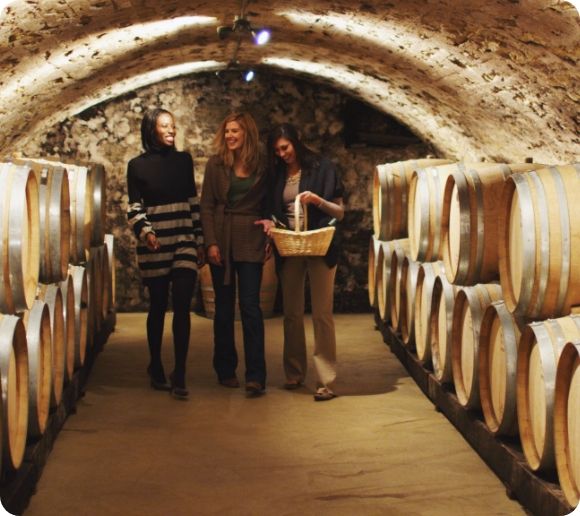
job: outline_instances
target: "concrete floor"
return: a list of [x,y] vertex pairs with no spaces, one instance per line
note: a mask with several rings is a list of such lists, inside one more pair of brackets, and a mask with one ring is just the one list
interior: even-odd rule
[[[191,393],[189,402],[180,402],[149,388],[146,376],[145,314],[118,314],[117,327],[96,362],[83,399],[79,401],[77,414],[69,417],[56,442],[26,514],[31,516],[106,515],[368,515],[500,515],[525,514],[520,506],[507,498],[504,487],[441,413],[437,413],[375,331],[371,314],[336,316],[339,366],[338,399],[318,404],[312,400],[314,377],[311,369],[306,388],[292,392],[281,389],[284,380],[281,364],[282,318],[268,319],[266,329],[269,374],[267,395],[257,399],[246,399],[243,389],[228,389],[218,385],[211,368],[212,322],[192,314],[192,342],[189,358],[188,384]],[[169,338],[164,345],[166,369],[171,370],[172,355]]]

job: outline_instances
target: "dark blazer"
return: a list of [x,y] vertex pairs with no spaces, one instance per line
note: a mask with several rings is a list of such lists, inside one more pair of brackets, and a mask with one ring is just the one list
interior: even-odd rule
[[[343,187],[335,165],[327,158],[320,156],[316,156],[306,165],[302,164],[302,172],[299,185],[299,192],[310,191],[329,201],[343,197]],[[283,194],[286,178],[284,167],[277,170],[272,180],[273,184],[270,200],[270,210],[277,219],[288,225],[288,221],[283,200]],[[308,229],[318,229],[327,225],[331,217],[310,203],[308,209]],[[339,233],[338,227],[325,258],[327,264],[330,268],[337,264],[339,251]]]

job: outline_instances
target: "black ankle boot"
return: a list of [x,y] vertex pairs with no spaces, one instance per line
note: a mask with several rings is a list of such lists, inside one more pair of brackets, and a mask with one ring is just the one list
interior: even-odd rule
[[171,391],[171,395],[176,399],[185,400],[188,398],[189,392],[185,385],[185,381],[183,377],[178,378],[174,371],[170,376]]
[[150,364],[147,369],[147,373],[150,379],[150,384],[153,389],[163,391],[169,391],[171,388],[165,376],[162,366],[154,367]]

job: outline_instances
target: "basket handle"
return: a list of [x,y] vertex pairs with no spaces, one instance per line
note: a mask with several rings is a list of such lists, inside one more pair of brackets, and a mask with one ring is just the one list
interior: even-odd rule
[[[295,197],[294,204],[295,228],[295,232],[301,232],[300,221],[300,204],[301,206],[300,197],[300,193]],[[304,216],[304,227],[303,231],[307,231],[307,209],[306,205],[302,204],[302,209]]]

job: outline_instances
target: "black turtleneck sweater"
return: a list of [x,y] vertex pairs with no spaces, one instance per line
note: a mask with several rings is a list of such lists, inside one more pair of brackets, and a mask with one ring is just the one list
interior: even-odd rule
[[[139,267],[144,278],[168,275],[173,268],[197,268],[197,247],[203,245],[203,241],[199,213],[199,201],[194,180],[193,163],[190,153],[177,151],[172,148],[159,151],[148,151],[129,161],[127,172],[128,194],[129,198],[128,219],[138,240],[137,253]],[[162,246],[158,251],[150,251],[146,245],[146,234],[153,231]]]

